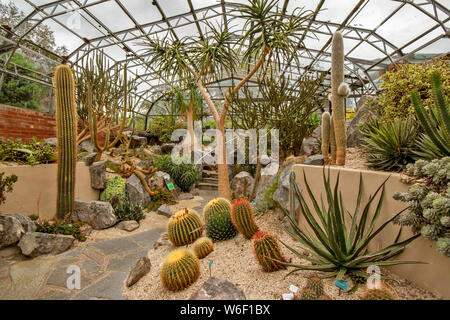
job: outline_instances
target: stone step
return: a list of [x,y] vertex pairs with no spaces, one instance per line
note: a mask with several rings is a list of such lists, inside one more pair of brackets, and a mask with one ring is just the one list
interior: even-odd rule
[[218,178],[204,177],[203,179],[202,177],[202,182],[206,183],[217,184],[218,184]]
[[199,183],[197,187],[201,190],[216,190],[218,189],[218,185],[216,184],[202,182],[200,183]]

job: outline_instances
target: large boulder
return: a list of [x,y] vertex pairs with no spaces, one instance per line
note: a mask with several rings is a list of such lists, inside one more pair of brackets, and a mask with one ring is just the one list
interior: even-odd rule
[[69,249],[72,245],[75,239],[73,236],[67,235],[56,234],[52,234],[37,232],[27,232],[21,239],[18,245],[23,255],[31,257],[35,257],[46,254],[59,254]]
[[0,249],[4,248],[11,245],[16,244],[22,237],[26,233],[20,221],[14,217],[10,215],[0,215]]
[[82,152],[93,153],[97,151],[94,145],[91,141],[92,140],[87,140],[82,142],[81,142],[78,147],[78,152],[80,153]]
[[231,186],[235,197],[249,196],[251,193],[253,189],[254,183],[254,179],[249,173],[245,171],[242,171],[233,177],[232,182],[232,186]]
[[284,168],[279,177],[277,188],[274,193],[273,196],[273,200],[277,202],[284,209],[289,211],[290,206],[289,203],[289,193],[290,183],[289,178],[291,170],[294,165],[294,163],[290,164]]
[[132,135],[131,138],[130,144],[130,148],[134,149],[136,148],[145,147],[147,144],[147,138],[145,137],[140,136],[136,135]]
[[99,161],[92,164],[89,169],[90,173],[91,182],[91,186],[93,189],[100,190],[104,190],[106,187],[107,178],[106,177],[106,161]]
[[303,154],[309,156],[317,152],[318,139],[314,137],[310,136],[312,137],[305,138],[303,141],[301,149],[301,154]]
[[151,267],[151,263],[148,257],[140,257],[134,264],[126,280],[126,284],[128,288],[129,287],[133,285],[137,282],[150,271]]
[[173,216],[173,214],[169,206],[165,204],[163,204],[158,208],[157,213],[158,214],[164,216],[168,218],[169,218]]
[[351,121],[347,128],[347,147],[357,147],[361,145],[361,141],[362,135],[358,127],[360,124],[376,118],[379,111],[380,106],[375,103],[368,103],[369,96],[362,96],[357,104],[355,117]]
[[313,165],[320,166],[324,165],[324,160],[322,155],[314,155],[309,157],[304,161],[305,166],[306,165]]
[[218,279],[214,277],[211,277],[203,284],[201,288],[190,297],[190,300],[246,300],[246,297],[242,289],[238,287],[232,283],[226,280]]
[[95,161],[95,159],[97,155],[98,154],[94,152],[94,153],[87,154],[87,155],[81,158],[81,162],[82,160],[87,166],[91,166]]
[[166,143],[161,146],[161,153],[164,154],[171,154],[171,153],[173,149],[176,145],[175,143]]
[[86,201],[81,199],[75,198],[75,204],[74,211],[72,215],[73,222],[86,222],[90,224],[93,228],[97,230],[104,229],[108,228],[116,224],[117,220],[112,207],[110,203],[101,201]]
[[142,206],[140,207],[146,208],[151,202],[151,198],[150,196],[143,186],[139,178],[134,174],[126,180],[125,190],[129,200],[132,204]]
[[30,218],[29,217],[22,214],[19,214],[13,213],[11,214],[4,214],[7,216],[11,216],[17,219],[21,224],[25,232],[32,232],[36,231],[36,225],[34,221]]
[[165,183],[164,176],[166,176],[166,175],[170,177],[170,175],[165,172],[161,171],[158,171],[154,173],[150,179],[149,184],[150,188],[155,189],[153,188],[164,189],[165,187]]

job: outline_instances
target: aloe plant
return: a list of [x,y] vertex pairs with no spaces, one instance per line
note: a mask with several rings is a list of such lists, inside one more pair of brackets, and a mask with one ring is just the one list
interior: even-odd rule
[[419,120],[426,133],[422,135],[419,145],[421,151],[416,154],[430,160],[450,155],[450,117],[448,104],[446,99],[443,94],[439,73],[434,72],[431,77],[431,81],[433,96],[435,103],[435,109],[431,109],[429,114],[425,109],[419,95],[419,94],[415,89],[411,94],[411,99],[416,112],[417,117]]
[[[278,261],[294,268],[288,275],[301,270],[315,270],[327,273],[323,278],[335,277],[340,281],[346,273],[368,278],[369,274],[359,271],[372,265],[383,266],[405,264],[424,263],[416,261],[388,260],[402,252],[407,245],[419,236],[415,235],[399,243],[400,231],[393,244],[373,252],[369,252],[368,246],[374,238],[390,223],[406,209],[394,215],[379,227],[375,228],[383,203],[385,183],[389,178],[384,181],[369,198],[363,207],[361,203],[363,178],[361,174],[359,181],[359,190],[353,215],[344,208],[341,192],[339,192],[339,173],[333,192],[330,181],[330,170],[327,178],[324,169],[323,174],[324,186],[327,202],[327,207],[322,198],[320,204],[314,196],[304,173],[305,186],[316,214],[309,208],[304,197],[295,181],[295,172],[290,174],[290,189],[298,201],[300,210],[312,232],[305,228],[300,228],[290,215],[285,212],[292,228],[285,228],[286,232],[303,245],[310,255],[302,254],[303,250],[297,250],[281,241],[289,250],[299,257],[312,263],[311,265],[300,265]],[[370,208],[379,194],[375,211],[370,218]],[[347,211],[349,216],[349,224],[346,224],[345,212]],[[295,198],[291,197],[291,210],[293,210]]]

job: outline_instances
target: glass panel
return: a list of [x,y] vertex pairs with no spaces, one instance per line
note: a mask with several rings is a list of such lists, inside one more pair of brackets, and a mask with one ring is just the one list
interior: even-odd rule
[[115,2],[111,1],[107,1],[107,2],[90,7],[87,10],[90,12],[108,28],[113,32],[122,30],[134,27],[134,25],[130,19],[126,15]]
[[359,27],[367,29],[373,29],[379,25],[383,20],[397,8],[402,4],[394,1],[388,0],[370,0],[352,21],[350,25],[355,27]]
[[189,6],[186,0],[172,0],[170,1],[160,1],[158,2],[161,8],[164,12],[166,16],[166,17],[170,17],[181,14],[188,13],[190,10]]
[[152,22],[161,20],[161,15],[155,6],[151,5],[151,1],[133,0],[128,0],[124,1],[122,0],[121,2],[132,15],[136,21],[140,24],[144,24]]
[[317,20],[324,21],[329,21],[335,23],[341,23],[348,15],[359,1],[357,0],[335,1],[337,0],[326,0],[322,8],[325,9],[320,11],[317,17]]

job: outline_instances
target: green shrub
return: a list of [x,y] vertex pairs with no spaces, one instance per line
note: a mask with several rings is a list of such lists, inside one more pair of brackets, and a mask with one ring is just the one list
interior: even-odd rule
[[110,202],[114,206],[126,200],[127,197],[125,187],[126,183],[126,179],[119,176],[116,176],[107,180],[106,189],[101,193],[100,198],[101,201]]
[[155,211],[163,204],[167,204],[172,205],[176,203],[174,199],[172,194],[167,190],[155,189],[159,192],[156,194],[151,196],[151,202],[147,209],[151,211]]
[[168,173],[176,184],[180,187],[183,192],[189,192],[191,188],[199,179],[199,175],[195,170],[195,166],[191,163],[183,163],[177,164],[173,163],[171,155],[162,155],[154,159],[154,165],[161,171]]
[[31,144],[24,144],[21,139],[17,139],[16,141],[8,140],[5,142],[0,141],[0,161],[8,161],[17,162],[21,164],[33,165],[50,163],[56,161],[56,148],[50,146],[36,140],[36,138],[33,138],[34,142]]
[[0,172],[0,204],[2,204],[6,199],[6,193],[12,192],[14,183],[17,182],[18,178],[15,174],[8,176],[7,175],[4,179],[3,177],[5,173],[4,172]]
[[119,204],[115,206],[114,211],[118,222],[123,221],[129,221],[133,220],[139,222],[139,221],[144,219],[145,217],[145,213],[142,207],[141,206],[132,204],[130,201],[126,200],[119,203]]
[[147,131],[157,138],[159,143],[168,143],[172,142],[171,139],[173,131],[177,129],[186,129],[186,124],[180,122],[176,122],[170,117],[166,117],[160,116],[160,117],[153,118],[149,124]]
[[450,96],[450,73],[448,63],[443,58],[421,64],[398,64],[395,69],[386,73],[382,77],[383,81],[381,85],[382,94],[380,96],[379,100],[382,106],[382,112],[383,114],[382,121],[388,121],[391,119],[404,119],[410,116],[415,116],[415,111],[408,93],[413,90],[417,90],[421,98],[426,109],[428,109],[433,105],[432,90],[431,84],[429,80],[433,72],[437,72],[442,80],[442,87],[444,96],[448,99]]
[[53,234],[72,235],[76,239],[82,242],[86,241],[86,237],[81,234],[80,227],[86,224],[85,223],[79,222],[69,223],[63,222],[59,224],[50,224],[46,221],[40,222],[36,221],[36,231],[39,232]]

